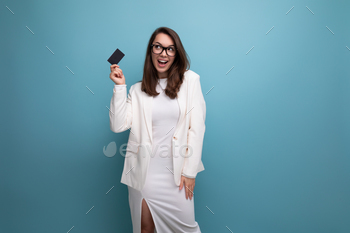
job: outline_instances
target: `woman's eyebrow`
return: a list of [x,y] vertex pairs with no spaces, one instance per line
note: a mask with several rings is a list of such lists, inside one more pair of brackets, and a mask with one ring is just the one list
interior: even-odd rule
[[[163,45],[159,42],[155,42],[153,43],[157,43],[161,45]],[[174,46],[175,48],[175,45],[170,45],[166,47]]]

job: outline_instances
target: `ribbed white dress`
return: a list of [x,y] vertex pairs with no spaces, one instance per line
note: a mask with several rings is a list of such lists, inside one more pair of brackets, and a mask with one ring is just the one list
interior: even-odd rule
[[186,199],[185,192],[185,187],[180,191],[174,180],[173,171],[173,162],[172,157],[171,142],[179,117],[180,112],[177,100],[167,97],[163,90],[166,86],[167,78],[159,79],[161,87],[157,84],[157,90],[160,94],[153,99],[152,118],[153,146],[153,152],[151,158],[144,188],[140,191],[128,186],[129,198],[129,202],[132,220],[133,229],[133,233],[141,233],[141,217],[142,199],[144,198],[148,205],[155,225],[155,233],[190,233],[200,233],[201,231],[198,224],[195,220],[194,203],[194,197]]

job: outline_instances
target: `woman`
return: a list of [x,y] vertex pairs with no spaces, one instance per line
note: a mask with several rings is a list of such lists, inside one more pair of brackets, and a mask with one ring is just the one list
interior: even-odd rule
[[128,185],[129,201],[134,233],[156,232],[160,233],[181,232],[201,232],[198,224],[195,220],[193,192],[197,173],[204,170],[201,158],[205,126],[206,105],[201,89],[199,75],[189,70],[189,61],[178,34],[170,28],[160,27],[154,31],[149,41],[146,54],[142,81],[131,86],[127,96],[125,77],[122,71],[118,65],[111,65],[110,79],[115,83],[113,94],[110,105],[110,126],[112,131],[118,133],[129,129],[130,131],[121,182]]

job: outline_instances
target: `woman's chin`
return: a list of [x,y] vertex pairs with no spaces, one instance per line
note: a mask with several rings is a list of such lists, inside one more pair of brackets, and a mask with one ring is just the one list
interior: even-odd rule
[[158,75],[161,76],[166,76],[167,74],[168,69],[163,69],[157,68]]

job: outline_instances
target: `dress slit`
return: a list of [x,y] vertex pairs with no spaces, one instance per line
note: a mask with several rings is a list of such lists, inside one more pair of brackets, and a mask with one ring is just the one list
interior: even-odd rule
[[141,198],[140,211],[139,215],[140,217],[140,233],[141,231],[141,226],[142,210],[142,202],[144,199],[146,203],[148,207],[148,208],[150,211],[154,225],[155,225],[154,233],[157,233],[157,229],[156,231],[157,227],[156,222],[154,216],[155,216],[153,212],[152,207],[151,208],[147,200],[145,200],[147,199],[143,197]]

